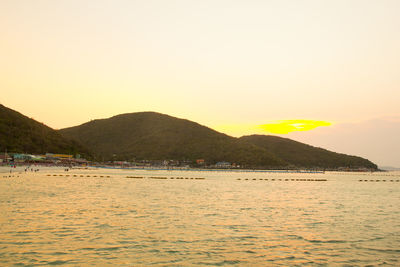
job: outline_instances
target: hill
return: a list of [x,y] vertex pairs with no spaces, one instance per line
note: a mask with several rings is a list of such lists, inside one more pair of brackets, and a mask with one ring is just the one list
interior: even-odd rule
[[212,164],[222,160],[236,163],[248,168],[335,168],[342,167],[357,168],[361,167],[377,169],[376,165],[363,158],[333,152],[284,138],[273,136],[255,135],[238,138],[231,137],[191,121],[153,112],[140,112],[118,115],[110,118],[91,121],[78,126],[63,129],[59,132],[66,137],[73,139],[85,145],[104,160],[141,160],[145,159],[154,160],[172,159],[177,160],[188,160],[205,159],[208,164]]
[[194,122],[153,112],[142,112],[119,115],[106,119],[94,120],[75,127],[61,129],[60,133],[66,137],[74,139],[83,144],[105,160],[141,160],[145,159],[154,160],[170,159],[179,160],[189,160],[204,159],[209,165],[221,161],[227,161],[247,167],[285,167],[287,163],[264,149],[218,132]]
[[43,124],[38,122],[0,104],[0,151],[4,152],[4,151],[20,153],[41,154],[48,152],[51,153],[82,154],[86,156],[88,151],[83,146],[72,140],[67,139],[55,130]]
[[195,161],[197,159],[205,159],[208,164],[212,164],[222,160],[236,163],[248,168],[284,168],[288,167],[311,168],[333,168],[342,167],[357,168],[361,167],[377,169],[375,164],[364,158],[337,153],[308,145],[288,139],[275,136],[257,135],[246,136],[239,138],[231,137],[191,121],[153,112],[143,112],[118,115],[110,118],[91,121],[78,126],[67,128],[57,131],[0,104],[0,151],[40,154],[48,152],[53,153],[82,154],[86,156],[97,155],[103,160],[139,160],[143,159],[154,160],[170,159]]
[[315,167],[330,168],[344,167],[355,168],[363,167],[377,169],[378,166],[368,160],[360,157],[332,152],[325,149],[315,147],[289,139],[275,136],[259,135],[242,136],[240,140],[257,146],[265,149],[278,157],[283,159],[290,164],[297,167],[302,167],[311,168]]

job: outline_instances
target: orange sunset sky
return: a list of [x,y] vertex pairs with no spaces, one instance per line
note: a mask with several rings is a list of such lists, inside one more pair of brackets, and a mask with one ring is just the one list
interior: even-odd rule
[[57,129],[77,125],[93,119],[104,118],[123,113],[145,111],[155,111],[194,121],[233,136],[248,134],[275,134],[336,151],[365,157],[380,165],[400,166],[400,106],[400,0],[345,0],[325,1],[315,0],[237,1],[233,0],[193,1],[64,0],[55,1],[49,0],[1,0],[0,5],[0,88],[2,104]]

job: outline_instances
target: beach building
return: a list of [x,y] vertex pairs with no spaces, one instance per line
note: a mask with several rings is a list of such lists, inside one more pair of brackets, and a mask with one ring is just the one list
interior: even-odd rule
[[215,168],[231,168],[231,166],[232,166],[230,162],[226,162],[224,161],[222,162],[218,162],[215,164]]
[[12,157],[10,155],[6,154],[1,154],[0,157],[0,163],[7,162],[11,161],[12,159]]
[[18,153],[14,153],[13,152],[12,157],[13,162],[17,163],[32,162],[39,162],[44,160],[46,159],[42,156],[38,155],[24,154]]
[[72,159],[73,157],[73,155],[65,154],[60,154],[46,153],[46,158],[51,159]]
[[203,159],[197,159],[196,162],[196,164],[200,165],[204,165],[205,164],[205,160]]

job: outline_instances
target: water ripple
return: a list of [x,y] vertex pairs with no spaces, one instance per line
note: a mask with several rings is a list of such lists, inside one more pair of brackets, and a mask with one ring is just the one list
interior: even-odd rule
[[[0,179],[0,265],[11,266],[54,265],[77,266],[85,265],[104,266],[196,266],[200,265],[221,266],[298,266],[305,265],[338,266],[369,266],[385,265],[399,266],[400,242],[399,206],[400,186],[387,183],[358,183],[358,175],[316,174],[312,177],[308,174],[240,173],[220,172],[160,171],[72,170],[69,178],[38,173],[25,175],[22,179]],[[315,179],[314,177],[328,179],[330,183],[290,182],[297,179]],[[183,177],[183,179],[150,179],[146,177]],[[200,182],[191,178],[199,176],[207,178]],[[126,179],[126,175],[144,178],[140,179]],[[374,174],[374,180],[383,179]]]

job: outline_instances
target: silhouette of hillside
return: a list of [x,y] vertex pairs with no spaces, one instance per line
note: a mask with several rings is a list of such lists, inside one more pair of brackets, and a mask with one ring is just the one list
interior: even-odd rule
[[43,124],[38,122],[0,104],[0,151],[3,152],[6,150],[9,152],[26,153],[34,154],[53,153],[80,154],[85,155],[89,154],[86,148],[79,144],[75,141],[67,139],[55,130]]
[[258,135],[242,136],[240,140],[257,146],[263,148],[278,157],[285,160],[285,161],[294,166],[299,167],[314,168],[312,167],[329,168],[345,167],[354,168],[364,167],[368,168],[377,169],[377,165],[366,159],[360,157],[347,155],[329,151],[325,149],[315,147],[289,139],[276,136]]
[[248,143],[241,142],[236,138],[231,137],[191,121],[153,112],[142,112],[118,115],[110,118],[91,121],[78,126],[60,130],[60,133],[69,138],[73,138],[83,144],[106,160],[115,159],[123,160],[160,159],[191,160],[204,159],[209,165],[220,161],[226,161],[249,167],[278,167],[287,166],[286,162],[273,155],[264,149]]

